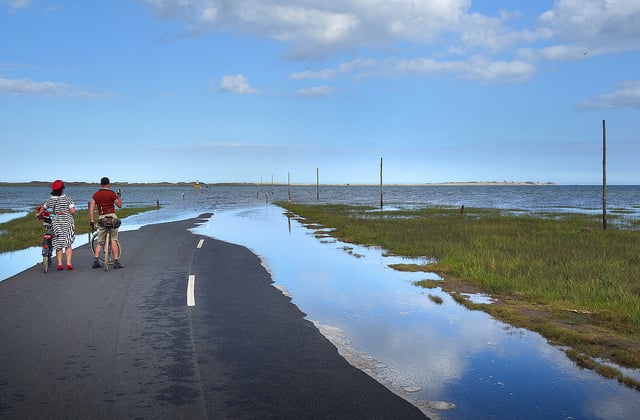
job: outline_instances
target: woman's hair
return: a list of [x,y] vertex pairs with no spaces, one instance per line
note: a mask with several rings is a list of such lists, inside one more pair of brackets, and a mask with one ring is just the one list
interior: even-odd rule
[[60,188],[62,189],[52,190],[51,195],[56,196],[61,196],[63,193],[64,188]]

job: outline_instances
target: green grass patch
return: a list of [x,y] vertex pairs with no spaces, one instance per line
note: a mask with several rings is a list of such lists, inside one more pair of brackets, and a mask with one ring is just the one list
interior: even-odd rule
[[423,257],[437,262],[423,266],[400,265],[399,269],[416,271],[425,270],[436,272],[445,278],[443,288],[454,293],[466,283],[498,300],[493,304],[473,304],[461,294],[453,293],[453,298],[471,309],[480,309],[516,326],[538,331],[554,344],[571,346],[587,357],[607,359],[626,367],[640,368],[640,241],[640,233],[637,222],[620,216],[610,217],[608,229],[603,231],[601,216],[570,213],[552,213],[538,214],[490,209],[466,208],[463,214],[457,209],[435,207],[411,210],[384,211],[367,207],[335,205],[278,204],[318,229],[332,228],[331,235],[344,242],[381,247],[391,254],[412,257]]
[[[0,224],[0,252],[7,252],[20,250],[35,246],[40,246],[42,242],[43,226],[42,221],[35,218],[35,206],[33,211],[25,216]],[[78,210],[74,216],[76,236],[81,234],[85,234],[89,232],[89,214],[88,210]],[[117,209],[118,217],[122,219],[132,215],[147,211],[155,210],[158,207],[136,207]]]

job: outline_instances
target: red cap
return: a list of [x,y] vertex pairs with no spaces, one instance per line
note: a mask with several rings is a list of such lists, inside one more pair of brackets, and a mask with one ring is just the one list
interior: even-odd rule
[[59,190],[64,188],[64,184],[62,180],[57,180],[52,183],[52,190]]

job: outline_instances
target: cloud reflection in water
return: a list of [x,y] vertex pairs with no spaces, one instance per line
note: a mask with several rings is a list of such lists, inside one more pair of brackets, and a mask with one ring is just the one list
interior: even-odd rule
[[[314,236],[313,231],[284,216],[282,208],[267,205],[250,209],[221,211],[194,232],[245,246],[266,260],[275,282],[287,289],[295,304],[312,320],[341,330],[355,352],[364,352],[380,364],[376,372],[396,389],[415,387],[412,397],[427,401],[447,401],[457,405],[453,410],[438,412],[444,418],[632,418],[640,407],[638,393],[586,370],[577,369],[560,349],[551,346],[538,334],[506,325],[479,311],[468,311],[440,289],[427,290],[414,286],[413,282],[429,278],[437,281],[436,274],[399,272],[389,268],[389,264],[407,261],[397,257],[385,257],[380,249],[356,246]],[[427,294],[441,296],[443,304],[435,304]]]

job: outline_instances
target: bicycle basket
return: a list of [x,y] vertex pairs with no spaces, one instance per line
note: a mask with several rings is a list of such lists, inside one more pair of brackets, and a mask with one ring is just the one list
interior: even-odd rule
[[102,218],[98,220],[98,225],[104,228],[118,228],[121,224],[121,220],[112,216],[107,216]]

